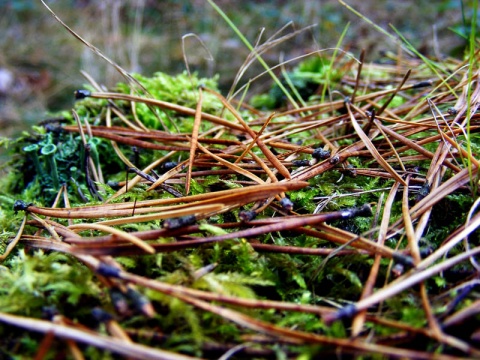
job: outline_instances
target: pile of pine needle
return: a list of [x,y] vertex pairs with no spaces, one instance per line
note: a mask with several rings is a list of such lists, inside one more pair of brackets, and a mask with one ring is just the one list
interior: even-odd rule
[[[5,356],[28,355],[40,359],[70,353],[73,358],[114,358],[115,354],[141,359],[240,358],[287,358],[302,356],[356,354],[425,359],[480,356],[478,317],[478,264],[475,257],[480,251],[477,205],[480,89],[477,70],[478,54],[463,62],[451,59],[433,60],[402,54],[383,64],[368,64],[344,53],[328,60],[316,53],[308,65],[287,72],[267,96],[284,91],[274,102],[276,109],[258,109],[246,104],[242,96],[222,96],[211,82],[191,74],[145,78],[124,73],[128,82],[108,91],[89,77],[90,87],[75,94],[78,101],[71,113],[43,123],[17,141],[12,173],[3,179],[2,208],[3,239],[10,239],[4,250],[0,293],[1,353]],[[188,84],[171,100],[162,85]],[[303,97],[298,79],[307,79],[312,92]]]

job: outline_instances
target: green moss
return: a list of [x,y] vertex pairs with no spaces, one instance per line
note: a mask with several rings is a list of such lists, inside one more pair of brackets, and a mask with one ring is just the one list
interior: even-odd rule
[[45,306],[52,306],[63,313],[67,308],[72,319],[83,314],[86,309],[79,307],[76,311],[70,312],[79,304],[81,299],[92,304],[99,300],[101,290],[94,280],[93,275],[87,268],[68,256],[58,253],[45,254],[41,251],[37,251],[31,256],[20,250],[15,256],[10,257],[2,268],[2,275],[0,279],[0,305],[4,311],[33,316],[38,316]]

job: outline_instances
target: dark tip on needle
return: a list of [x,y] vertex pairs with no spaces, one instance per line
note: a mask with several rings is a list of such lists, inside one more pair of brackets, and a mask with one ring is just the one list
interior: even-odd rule
[[168,171],[176,167],[179,164],[178,163],[173,161],[169,162],[163,163],[161,167],[162,171]]
[[324,160],[330,157],[331,153],[329,150],[325,150],[322,148],[318,148],[314,150],[312,154],[312,157],[318,160]]
[[392,256],[395,261],[404,265],[409,268],[413,268],[415,267],[415,263],[412,257],[398,253],[394,253],[393,256]]
[[433,82],[430,80],[426,80],[428,81],[423,81],[413,84],[412,89],[427,87],[429,87],[433,85]]
[[361,206],[357,208],[356,207],[355,216],[365,217],[369,217],[373,215],[373,213],[370,205],[369,204],[365,204]]
[[453,116],[457,115],[458,111],[458,110],[453,107],[450,107],[447,111],[448,114]]
[[188,215],[186,216],[167,219],[163,222],[163,228],[170,230],[178,229],[183,227],[186,226],[194,224],[196,222],[196,218],[195,215]]
[[336,317],[337,320],[354,317],[353,316],[357,313],[357,309],[355,304],[350,304],[342,308],[337,312]]
[[26,211],[27,210],[29,206],[34,205],[30,203],[28,204],[22,200],[16,200],[14,203],[13,208],[14,212],[22,211]]
[[309,160],[293,160],[292,162],[292,166],[298,167],[309,166],[310,164]]
[[109,313],[101,308],[95,307],[91,312],[92,316],[94,317],[97,322],[101,323],[105,323],[110,321],[113,320],[113,316]]
[[255,211],[249,210],[244,210],[246,211],[242,211],[239,213],[239,217],[242,222],[248,222],[253,220],[256,218],[257,214]]
[[357,312],[357,309],[355,304],[350,304],[338,310],[337,312],[325,314],[323,317],[325,324],[329,325],[333,323],[335,321],[350,318],[354,316]]
[[111,277],[116,278],[120,277],[120,270],[117,268],[110,265],[108,265],[104,263],[100,263],[96,271],[99,275],[107,277]]
[[87,90],[81,89],[80,90],[76,90],[74,93],[75,99],[78,100],[86,98],[91,96],[91,92]]
[[150,317],[152,317],[156,314],[151,303],[149,299],[137,291],[131,288],[130,287],[127,291],[126,296],[131,302],[134,307],[135,307],[136,311],[140,312]]
[[289,212],[293,210],[294,203],[293,205],[293,203],[289,198],[285,197],[280,200],[280,204],[284,210],[288,211]]
[[113,189],[113,190],[117,190],[121,188],[120,187],[119,182],[111,180],[110,179],[107,183],[107,185]]

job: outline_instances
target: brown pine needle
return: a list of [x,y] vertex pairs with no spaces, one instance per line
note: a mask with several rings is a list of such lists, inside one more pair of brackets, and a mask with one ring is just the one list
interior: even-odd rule
[[199,206],[191,206],[177,210],[165,211],[161,213],[155,213],[147,215],[133,216],[129,217],[110,220],[106,220],[97,222],[96,224],[101,224],[110,226],[127,224],[130,223],[138,223],[157,220],[166,219],[174,217],[185,216],[196,214],[199,215],[205,213],[211,214],[220,212],[221,210],[225,208],[225,204],[221,203],[216,204],[207,204]]
[[272,119],[275,115],[275,113],[272,113],[265,122],[262,126],[262,128],[258,131],[253,139],[243,152],[237,159],[235,162],[235,164],[240,162],[245,156],[248,152],[249,153],[252,148],[257,142],[258,139],[266,128]]
[[[384,206],[382,219],[378,233],[377,245],[383,246],[385,242],[388,227],[393,203],[400,184],[396,181],[391,189]],[[363,289],[360,299],[363,299],[371,295],[377,278],[381,263],[382,255],[377,253],[375,256],[374,262],[371,267],[369,275]],[[367,312],[364,310],[358,313],[354,318],[352,322],[352,336],[357,337],[360,333],[363,327],[366,318]]]
[[248,125],[242,118],[233,106],[221,95],[210,89],[204,89],[207,91],[217,96],[221,100],[223,105],[229,110],[243,127],[246,132],[254,139],[255,139],[258,146],[265,156],[278,171],[279,173],[287,179],[291,178],[288,170],[277,158],[257,135]]
[[27,221],[27,215],[25,215],[20,226],[15,238],[10,241],[2,255],[0,255],[0,261],[4,261],[15,247],[22,236],[24,231],[25,225]]
[[134,244],[148,253],[154,254],[155,250],[153,247],[142,240],[131,234],[121,230],[113,228],[103,224],[96,223],[92,224],[75,224],[68,227],[69,229],[74,230],[98,230],[106,232],[113,234]]
[[411,69],[409,69],[403,78],[400,84],[399,85],[391,95],[390,97],[377,112],[377,115],[380,116],[385,110],[396,95],[401,89],[409,77],[411,73]]
[[324,317],[325,321],[329,322],[346,317],[354,316],[359,311],[368,309],[369,307],[377,304],[421,282],[426,280],[432,276],[448,269],[455,265],[464,261],[470,257],[480,254],[480,247],[477,247],[468,251],[455,256],[444,261],[429,268],[424,269],[421,262],[417,267],[417,271],[406,277],[397,280],[379,290],[369,297],[359,301],[356,303],[343,308],[334,315]]
[[185,194],[188,195],[190,190],[190,187],[192,172],[193,165],[198,142],[198,136],[200,127],[203,96],[202,88],[200,86],[199,91],[199,97],[195,114],[194,121],[190,143],[191,143],[189,160],[186,179],[185,188]]
[[0,322],[15,326],[24,328],[32,331],[44,333],[51,333],[60,338],[72,340],[104,349],[123,356],[154,360],[166,359],[177,360],[192,360],[197,358],[190,357],[185,355],[181,355],[171,352],[154,348],[139,344],[126,342],[122,339],[118,339],[100,334],[95,332],[82,330],[78,328],[36,319],[3,313],[0,313]]
[[[148,98],[134,95],[130,95],[118,93],[103,92],[101,93],[96,92],[89,95],[93,98],[104,99],[117,100],[132,101],[142,103],[153,106],[156,106],[160,108],[174,111],[178,113],[188,115],[195,116],[196,110],[190,108],[175,104],[155,99]],[[201,112],[202,119],[207,120],[218,125],[221,125],[231,129],[243,131],[243,127],[237,124],[228,121],[220,117],[205,113]]]
[[353,114],[349,103],[347,103],[347,109],[353,126],[356,132],[372,155],[377,161],[385,170],[391,174],[394,179],[406,187],[406,183],[398,173],[389,165],[378,151],[367,135],[364,132],[358,123]]
[[206,154],[216,160],[221,164],[235,172],[247,177],[259,184],[261,184],[265,183],[264,181],[257,176],[233,163],[231,163],[212,153],[207,149],[201,145],[199,144],[198,143],[198,148]]
[[415,233],[411,217],[410,219],[409,204],[409,195],[408,186],[410,178],[410,174],[406,180],[406,185],[403,190],[402,207],[402,212],[405,231],[408,241],[410,252],[414,260],[415,264],[417,264],[421,261],[421,257],[417,239],[415,237]]
[[147,191],[151,191],[155,189],[161,185],[166,181],[176,174],[182,171],[186,165],[189,161],[190,160],[186,160],[175,166],[175,167],[168,171],[164,174],[151,185],[147,190]]

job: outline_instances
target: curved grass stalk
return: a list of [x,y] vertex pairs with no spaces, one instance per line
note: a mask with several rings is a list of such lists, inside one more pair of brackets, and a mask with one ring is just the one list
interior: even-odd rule
[[268,65],[256,50],[245,37],[229,18],[212,0],[208,0],[209,3],[215,10],[227,23],[230,27],[247,47],[255,56],[259,63],[264,67],[276,84],[281,90],[289,100],[296,109],[300,108],[296,102],[291,95],[278,78],[272,71]]

